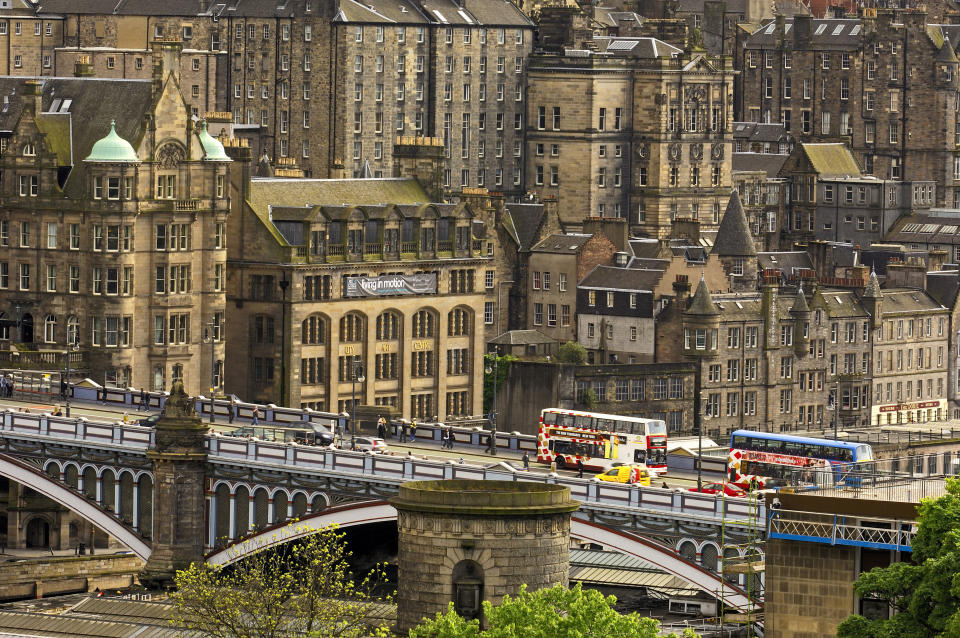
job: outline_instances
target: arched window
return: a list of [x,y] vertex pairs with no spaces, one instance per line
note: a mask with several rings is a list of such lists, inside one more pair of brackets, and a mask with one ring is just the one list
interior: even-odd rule
[[0,312],[0,340],[9,340],[10,336],[10,331],[9,318],[5,312]]
[[363,340],[363,320],[362,316],[356,313],[349,313],[340,319],[340,342],[354,342]]
[[79,319],[75,316],[69,316],[67,320],[67,343],[72,345],[79,344]]
[[434,325],[433,316],[428,310],[421,310],[414,314],[413,319],[413,338],[429,338],[434,336]]
[[302,335],[301,342],[305,345],[315,345],[325,343],[326,323],[323,318],[317,315],[312,315],[303,321],[302,326]]
[[31,157],[36,155],[35,145],[31,143],[26,143],[23,148],[23,156]]
[[448,336],[465,336],[470,334],[471,324],[471,318],[468,310],[461,308],[457,308],[448,313]]
[[47,343],[55,343],[56,339],[56,317],[53,315],[46,315],[44,323],[44,341]]
[[399,318],[394,312],[386,311],[377,316],[376,333],[377,340],[394,340],[398,338],[399,332]]

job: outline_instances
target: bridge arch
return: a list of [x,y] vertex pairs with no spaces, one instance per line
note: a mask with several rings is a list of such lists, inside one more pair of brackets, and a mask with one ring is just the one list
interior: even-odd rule
[[[574,516],[571,521],[571,536],[601,545],[628,555],[637,557],[689,582],[694,586],[711,595],[718,596],[722,590],[726,604],[743,611],[752,606],[747,594],[739,587],[723,580],[720,575],[710,572],[693,560],[688,560],[660,545],[631,532],[618,530]],[[348,527],[396,520],[396,510],[384,500],[333,507],[299,520],[271,526],[251,536],[209,553],[205,559],[212,565],[226,566],[254,553],[307,536],[331,524]]]
[[148,560],[152,548],[147,542],[88,499],[63,485],[46,474],[5,454],[0,454],[0,475],[29,487],[72,511],[106,533],[112,536],[143,560]]

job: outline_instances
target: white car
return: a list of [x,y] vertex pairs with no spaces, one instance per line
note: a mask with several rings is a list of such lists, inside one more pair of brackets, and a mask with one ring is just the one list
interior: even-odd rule
[[360,436],[355,437],[355,448],[359,451],[369,451],[377,453],[382,453],[386,451],[387,445],[383,439],[374,437]]

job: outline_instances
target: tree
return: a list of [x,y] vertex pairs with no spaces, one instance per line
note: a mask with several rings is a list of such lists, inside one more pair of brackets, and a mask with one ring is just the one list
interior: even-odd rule
[[370,618],[373,589],[384,577],[383,566],[378,565],[358,581],[354,579],[347,560],[353,555],[347,550],[343,533],[332,526],[298,540],[267,548],[266,542],[259,551],[226,568],[196,562],[175,576],[176,590],[170,597],[175,605],[173,624],[216,638],[285,638],[289,636],[305,636],[351,638],[390,635],[387,626]]
[[586,349],[578,343],[572,341],[568,341],[561,345],[558,350],[557,358],[559,362],[580,365],[585,363],[587,356]]
[[596,394],[592,388],[587,388],[582,395],[581,402],[583,406],[587,411],[592,410],[596,407],[598,399]]
[[913,540],[911,562],[896,563],[884,568],[875,568],[861,575],[853,586],[858,596],[882,600],[890,604],[895,613],[890,619],[871,620],[859,615],[849,616],[838,628],[838,638],[916,638],[960,636],[960,480],[948,478],[944,497],[922,501],[918,511],[918,528]]
[[[659,634],[660,622],[651,618],[641,617],[636,613],[622,615],[612,607],[616,600],[613,596],[605,597],[596,590],[585,590],[578,584],[569,589],[561,585],[531,593],[523,585],[515,597],[505,596],[501,604],[495,607],[488,601],[483,601],[483,611],[487,628],[481,630],[478,620],[467,620],[455,613],[452,602],[446,614],[439,614],[410,631],[409,638],[656,638]],[[692,638],[697,635],[690,630],[683,634],[684,638]]]

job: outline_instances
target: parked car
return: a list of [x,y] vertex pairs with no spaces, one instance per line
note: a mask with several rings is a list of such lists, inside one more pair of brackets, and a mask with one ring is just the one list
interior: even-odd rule
[[356,450],[361,451],[369,451],[377,453],[385,452],[387,448],[386,442],[380,438],[363,436],[359,436],[354,439]]
[[612,468],[603,473],[597,475],[596,478],[601,481],[623,483],[637,484],[648,487],[651,486],[651,479],[656,475],[648,469],[644,465],[624,464]]
[[158,419],[161,417],[161,413],[155,413],[145,417],[137,420],[136,425],[144,426],[149,427],[153,427]]
[[748,493],[741,488],[733,484],[720,482],[709,483],[703,484],[702,488],[690,488],[689,491],[710,494],[718,494],[723,493],[727,496],[738,497],[745,497]]

